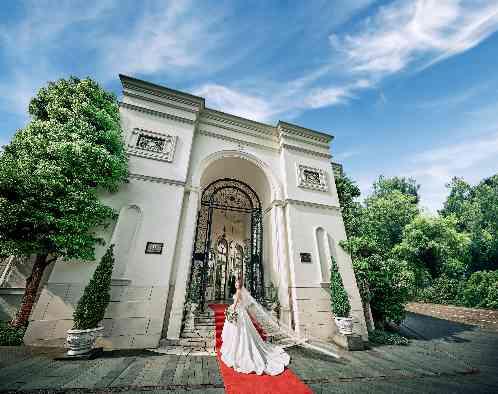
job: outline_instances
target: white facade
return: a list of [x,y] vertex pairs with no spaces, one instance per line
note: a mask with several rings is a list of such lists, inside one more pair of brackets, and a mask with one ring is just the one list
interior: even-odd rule
[[[158,346],[161,338],[177,339],[180,334],[196,229],[196,221],[203,189],[217,179],[230,178],[244,182],[256,192],[261,202],[263,214],[263,260],[265,282],[278,288],[282,321],[300,333],[331,340],[337,330],[330,311],[330,296],[328,290],[331,256],[335,257],[351,301],[354,332],[366,340],[367,334],[361,302],[349,256],[337,245],[345,236],[329,153],[332,136],[283,122],[270,126],[206,108],[204,99],[125,76],[120,76],[123,86],[123,101],[120,106],[121,120],[129,155],[129,182],[117,193],[102,198],[120,213],[118,221],[107,229],[104,238],[116,245],[116,264],[112,289],[112,301],[107,311],[103,344],[110,348],[142,348]],[[72,327],[72,311],[97,264],[87,262],[57,262],[32,314],[25,342],[32,344],[59,345],[64,342],[66,331]],[[162,254],[145,254],[146,242],[163,243]],[[302,262],[301,253],[311,254],[311,263]],[[98,259],[105,251],[102,247],[97,254]]]

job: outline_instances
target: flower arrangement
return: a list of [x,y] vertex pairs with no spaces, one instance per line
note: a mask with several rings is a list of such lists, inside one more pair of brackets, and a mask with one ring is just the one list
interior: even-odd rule
[[225,317],[227,321],[233,324],[236,324],[238,320],[238,313],[236,309],[235,310],[234,305],[232,305],[225,309]]

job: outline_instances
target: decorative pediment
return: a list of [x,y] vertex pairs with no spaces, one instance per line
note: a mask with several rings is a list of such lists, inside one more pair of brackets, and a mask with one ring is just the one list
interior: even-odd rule
[[128,142],[128,147],[127,152],[132,155],[163,161],[169,162],[173,161],[176,145],[177,137],[162,133],[149,131],[137,128],[135,128],[131,133]]
[[315,190],[324,191],[324,192],[328,191],[328,185],[326,176],[326,172],[324,170],[299,164],[297,166],[297,183],[298,187]]

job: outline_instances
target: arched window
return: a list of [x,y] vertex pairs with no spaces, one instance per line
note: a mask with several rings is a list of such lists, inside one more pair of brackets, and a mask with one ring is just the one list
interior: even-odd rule
[[115,259],[114,278],[124,278],[128,265],[133,261],[134,255],[135,245],[137,238],[141,221],[142,215],[141,209],[136,205],[129,205],[122,208],[118,220],[111,242],[111,244],[115,245],[114,249]]
[[319,265],[317,268],[319,281],[322,283],[328,283],[330,280],[331,253],[328,234],[322,227],[318,227],[315,231],[316,245],[317,249],[317,253],[319,260]]

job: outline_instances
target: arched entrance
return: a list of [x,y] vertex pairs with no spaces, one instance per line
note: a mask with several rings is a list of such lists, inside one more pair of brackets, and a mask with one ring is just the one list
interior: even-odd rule
[[198,304],[203,310],[207,302],[224,300],[229,298],[233,293],[235,279],[242,277],[244,284],[255,298],[262,300],[264,296],[264,283],[262,259],[263,228],[261,203],[257,194],[249,185],[237,179],[225,178],[212,182],[203,190],[198,215],[188,292],[188,298],[190,302]]

